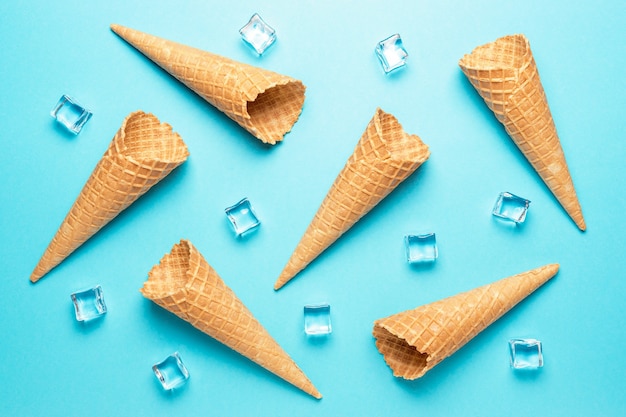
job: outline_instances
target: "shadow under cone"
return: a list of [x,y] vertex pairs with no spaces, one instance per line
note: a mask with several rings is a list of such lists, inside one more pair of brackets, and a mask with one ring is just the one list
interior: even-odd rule
[[454,353],[491,324],[556,274],[559,268],[559,264],[549,264],[457,295],[375,321],[372,335],[376,338],[376,346],[393,372],[394,376],[412,380],[422,376],[440,362]]
[[136,111],[127,116],[105,153],[97,165],[30,277],[32,282],[36,282],[61,262],[76,249],[158,182],[186,160],[189,154],[186,146],[178,134],[174,133],[170,125],[159,121],[154,115]]
[[335,180],[329,191],[275,284],[275,290],[281,288],[382,200],[421,165],[430,155],[428,148],[417,135],[407,134],[394,116],[381,110],[377,109],[351,156]]
[[242,63],[198,49],[115,24],[110,29],[166,71],[236,122],[254,136],[265,143],[272,144],[283,140],[284,135],[291,130],[301,113],[305,97],[305,87],[301,81],[270,71]]
[[320,399],[321,395],[297,365],[269,334],[190,242],[182,239],[149,273],[149,277],[140,291],[147,298],[186,321],[198,329],[246,357],[314,397]]
[[500,122],[504,125],[507,132],[578,227],[584,231],[586,226],[580,206],[539,75],[527,38],[522,34],[502,37],[491,43],[478,47],[470,54],[464,56],[459,62],[459,66]]

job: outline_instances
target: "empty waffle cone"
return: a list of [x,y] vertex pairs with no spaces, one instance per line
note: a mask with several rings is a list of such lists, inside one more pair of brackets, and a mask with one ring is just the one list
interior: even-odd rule
[[377,109],[351,156],[333,184],[275,284],[276,291],[282,287],[348,230],[421,165],[430,155],[428,148],[417,135],[407,134],[394,116]]
[[198,329],[246,357],[314,397],[320,399],[321,395],[297,365],[269,334],[190,242],[182,239],[149,273],[149,277],[140,291],[147,298],[191,324]]
[[170,125],[159,121],[154,115],[138,111],[128,115],[99,162],[31,275],[30,280],[36,282],[61,262],[88,239],[174,169],[185,161],[189,154],[186,146],[178,134],[174,133]]
[[393,372],[394,376],[412,380],[422,376],[440,362],[451,355],[522,300],[555,275],[559,268],[559,264],[549,264],[445,299],[375,321],[373,335],[376,339],[376,346]]
[[502,37],[491,43],[478,47],[470,54],[464,56],[459,62],[460,67],[497,118],[504,126],[507,132],[578,227],[584,231],[586,227],[582,212],[549,107],[534,59],[527,38],[522,34]]
[[264,143],[274,144],[283,140],[284,135],[291,130],[302,110],[305,96],[305,87],[301,81],[273,72],[239,62],[214,54],[118,25],[114,24],[110,28],[119,36],[222,112]]

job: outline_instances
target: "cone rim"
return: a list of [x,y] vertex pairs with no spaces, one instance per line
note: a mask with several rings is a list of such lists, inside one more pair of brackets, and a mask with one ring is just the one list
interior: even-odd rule
[[[143,165],[155,163],[173,164],[180,164],[186,160],[189,155],[189,151],[179,134],[173,131],[173,127],[168,123],[160,121],[158,117],[151,113],[144,112],[143,110],[137,110],[129,114],[124,120],[119,130],[120,134],[115,139],[114,145],[117,152],[129,161],[139,165]],[[128,142],[134,140],[142,142],[142,135],[133,138],[132,122],[137,118],[144,119],[150,121],[152,129],[162,129],[161,133],[163,140],[156,141],[158,148],[152,150],[150,154],[142,157],[131,149]],[[165,151],[174,147],[176,147],[172,157],[168,158],[166,156],[171,154]]]
[[[381,159],[400,162],[406,161],[423,163],[429,158],[430,154],[429,147],[421,139],[417,134],[409,134],[394,115],[386,112],[379,107],[376,109],[373,120],[377,136],[384,145],[384,149],[389,154],[385,155],[377,154]],[[399,130],[402,134],[402,140],[391,141],[396,137],[391,134]],[[382,126],[387,119],[394,127],[388,130],[383,130]]]
[[[153,267],[148,274],[148,278],[144,283],[140,291],[145,297],[153,301],[163,299],[167,297],[171,297],[185,292],[191,278],[189,263],[195,249],[189,240],[181,239],[178,243],[174,244],[170,251],[161,258],[158,264]],[[186,258],[186,267],[183,272],[182,276],[175,277],[176,281],[179,285],[169,285],[170,291],[159,291],[154,288],[162,281],[168,281],[168,277],[158,275],[155,273],[167,268],[167,263],[171,257],[175,256],[174,252],[179,249],[183,250]]]
[[[459,61],[459,65],[465,70],[486,71],[500,70],[507,71],[513,71],[516,73],[521,73],[529,65],[532,60],[532,54],[529,41],[524,34],[515,34],[511,35],[506,35],[499,38],[494,41],[483,44],[476,47],[469,54],[465,54]],[[505,54],[497,53],[495,55],[495,60],[488,59],[487,56],[493,55],[488,52],[493,52],[494,48],[500,48],[505,45],[511,43],[520,43],[524,50],[524,53],[520,55],[518,60],[511,62],[503,60]]]

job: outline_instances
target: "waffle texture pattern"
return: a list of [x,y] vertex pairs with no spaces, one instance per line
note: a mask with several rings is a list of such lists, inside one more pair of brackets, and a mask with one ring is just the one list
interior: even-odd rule
[[459,62],[461,69],[495,115],[512,139],[581,231],[587,229],[579,202],[539,75],[528,40],[523,34],[502,37],[491,43],[478,47],[470,54],[464,56]]
[[186,145],[178,134],[173,132],[169,124],[160,122],[154,115],[138,111],[128,115],[99,162],[31,275],[31,281],[36,282],[61,262],[75,250],[153,186],[186,160],[189,154]]
[[478,334],[556,274],[559,268],[559,264],[549,264],[445,299],[375,321],[372,335],[376,338],[376,346],[393,372],[394,376],[412,380],[422,376],[440,362],[454,353]]
[[110,27],[115,33],[184,84],[264,143],[273,144],[283,140],[284,135],[292,129],[302,110],[305,97],[305,87],[301,81],[270,71],[242,63],[192,47],[164,39],[129,28],[114,24]]
[[246,357],[314,397],[320,399],[321,395],[306,376],[289,356],[270,335],[191,243],[182,239],[149,273],[149,277],[140,291],[147,298],[186,321],[198,329]]
[[421,165],[430,155],[428,148],[417,135],[407,134],[394,116],[378,108],[352,154],[337,177],[278,279],[274,288],[279,289],[303,269],[382,200]]

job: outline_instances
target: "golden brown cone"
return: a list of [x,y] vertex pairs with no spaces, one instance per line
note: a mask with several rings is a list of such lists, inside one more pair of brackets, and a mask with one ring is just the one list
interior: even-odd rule
[[422,376],[440,362],[454,353],[479,333],[503,315],[557,273],[559,268],[559,264],[549,264],[445,299],[375,321],[373,332],[378,350],[382,353],[386,362],[392,368],[394,376],[412,380]]
[[222,112],[264,143],[274,144],[283,140],[284,135],[291,130],[302,110],[305,96],[305,87],[302,82],[287,76],[242,63],[214,54],[118,25],[113,23],[110,28],[119,36]]
[[586,227],[582,212],[565,158],[528,40],[523,34],[502,37],[491,43],[478,47],[470,54],[464,56],[459,62],[460,67],[497,118],[504,126],[507,132],[578,227],[584,231]]
[[140,291],[147,298],[191,324],[198,329],[246,357],[314,397],[320,399],[322,395],[284,350],[278,344],[212,268],[194,246],[188,240],[181,240],[149,273],[149,277]]
[[278,290],[289,281],[374,207],[398,185],[417,169],[430,155],[428,148],[417,135],[408,135],[394,116],[383,111],[379,108],[369,123],[353,153],[336,179],[275,284],[274,288]]
[[173,132],[169,124],[160,122],[154,115],[138,111],[128,115],[99,162],[31,275],[30,280],[36,282],[61,262],[88,239],[153,186],[186,160],[189,154],[186,145],[178,134]]

